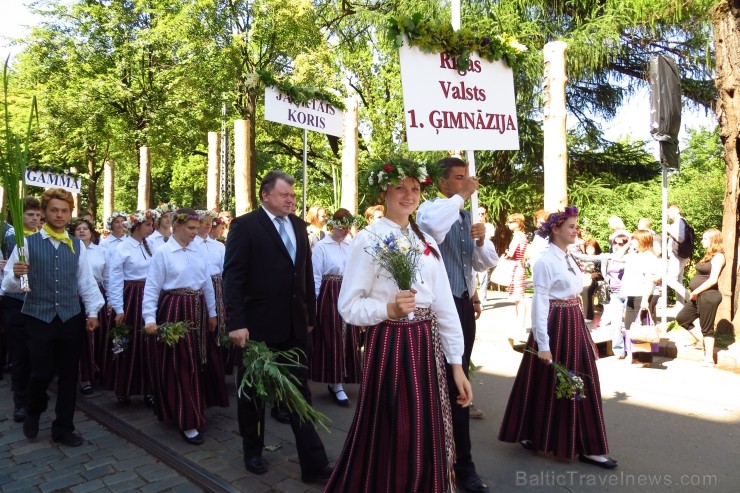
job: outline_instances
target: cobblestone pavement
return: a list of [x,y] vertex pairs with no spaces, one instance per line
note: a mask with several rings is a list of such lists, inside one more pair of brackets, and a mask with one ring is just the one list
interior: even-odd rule
[[[612,455],[619,460],[619,468],[613,472],[531,453],[495,438],[521,355],[511,349],[507,339],[514,322],[513,306],[499,297],[487,303],[478,325],[478,337],[472,359],[479,368],[472,380],[476,405],[486,413],[485,419],[470,421],[474,458],[480,474],[498,491],[551,491],[553,487],[572,492],[621,491],[635,492],[672,490],[689,491],[735,492],[740,481],[740,448],[737,438],[740,433],[740,374],[700,366],[698,351],[683,348],[681,342],[688,334],[680,330],[671,332],[662,343],[663,350],[652,368],[640,368],[609,356],[598,361],[607,429]],[[81,447],[67,448],[50,442],[51,410],[43,415],[38,439],[26,440],[21,425],[13,422],[8,373],[0,383],[0,492],[172,491],[177,492],[203,491],[202,483],[191,481],[140,446],[117,435],[79,410],[74,421],[85,441]],[[219,491],[317,493],[322,488],[302,483],[291,428],[267,417],[265,457],[270,467],[268,474],[256,476],[244,470],[236,418],[235,385],[229,376],[231,407],[207,409],[203,446],[186,444],[173,424],[159,422],[139,396],[128,405],[120,405],[110,392],[96,392],[92,397],[78,397],[83,407],[98,406],[100,415],[109,414],[121,419],[139,438],[149,439],[197,470],[214,476],[224,487]],[[311,383],[315,407],[329,416],[331,433],[320,431],[332,464],[339,455],[354,414],[358,385],[346,385],[353,406],[348,409],[336,407],[325,385]],[[653,486],[638,485],[638,476],[660,477]],[[684,485],[683,477],[700,484]]]

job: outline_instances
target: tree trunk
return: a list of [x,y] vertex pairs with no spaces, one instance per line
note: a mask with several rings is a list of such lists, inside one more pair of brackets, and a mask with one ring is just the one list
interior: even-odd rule
[[545,44],[544,51],[545,72],[544,77],[544,118],[543,122],[544,142],[543,162],[544,166],[544,208],[551,212],[563,210],[567,203],[567,155],[565,86],[567,82],[566,67],[566,43],[562,41],[556,41]]
[[140,171],[138,183],[138,195],[137,208],[140,210],[145,210],[150,208],[151,177],[150,156],[150,152],[148,146],[143,146],[139,148],[139,161]]
[[738,261],[740,251],[737,236],[737,231],[740,224],[738,213],[740,186],[740,97],[740,40],[737,35],[740,30],[740,0],[722,0],[710,11],[715,39],[716,75],[716,85],[718,92],[717,112],[720,128],[720,134],[724,149],[726,165],[726,189],[724,201],[723,228],[723,237],[726,259],[726,264],[720,276],[719,287],[723,297],[717,316],[717,328],[721,331],[734,331],[736,341],[740,335],[740,321],[737,316],[740,293],[737,281]]
[[250,124],[248,128],[247,171],[247,206],[249,211],[254,210],[260,203],[256,195],[257,164],[256,153],[256,109],[257,95],[255,91],[251,91],[246,95],[247,109],[249,113],[249,120]]
[[208,161],[207,184],[207,199],[206,208],[212,210],[218,210],[220,202],[220,184],[221,180],[220,173],[221,169],[220,156],[220,134],[217,132],[208,132]]
[[87,149],[87,164],[89,179],[87,191],[87,211],[81,211],[81,216],[88,212],[92,215],[93,222],[94,224],[97,216],[98,200],[97,189],[99,173],[97,172],[96,165],[96,154],[97,146],[93,145],[89,145]]
[[115,163],[110,160],[106,160],[104,164],[104,195],[103,193],[104,207],[103,222],[105,222],[112,214],[114,210],[115,196]]
[[358,156],[359,152],[358,141],[359,130],[358,129],[358,102],[357,98],[349,98],[345,101],[347,108],[345,115],[345,121],[342,151],[341,192],[341,198],[340,203],[342,207],[348,210],[353,214],[357,214],[358,200]]

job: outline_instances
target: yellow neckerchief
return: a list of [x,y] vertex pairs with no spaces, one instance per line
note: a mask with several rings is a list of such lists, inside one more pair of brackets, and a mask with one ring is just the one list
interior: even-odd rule
[[49,236],[67,245],[74,254],[75,252],[72,239],[68,236],[66,232],[57,233],[48,226],[48,223],[45,223],[42,228]]
[[32,234],[34,234],[39,231],[37,229],[31,230],[29,230],[24,228],[23,232],[24,236],[28,236]]

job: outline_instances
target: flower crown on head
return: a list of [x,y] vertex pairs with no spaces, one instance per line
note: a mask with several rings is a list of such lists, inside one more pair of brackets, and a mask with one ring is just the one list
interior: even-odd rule
[[184,213],[180,213],[178,214],[173,214],[172,218],[174,222],[181,224],[187,223],[189,221],[194,220],[200,222],[201,216],[197,214],[193,215]]
[[354,226],[358,225],[359,221],[359,217],[355,216],[350,217],[345,217],[338,219],[330,219],[326,222],[326,226],[328,230],[332,230],[336,228],[350,229]]
[[157,221],[160,217],[160,212],[155,209],[145,209],[147,210],[138,211],[129,215],[125,223],[126,228],[130,231],[138,224],[140,224],[148,220]]
[[225,218],[220,216],[212,219],[212,227],[217,227],[217,226],[225,223]]
[[216,218],[218,217],[218,212],[213,210],[196,210],[196,212],[200,217],[200,221],[204,223],[208,222],[209,220],[212,221]]
[[160,217],[166,213],[173,213],[177,210],[177,206],[175,204],[169,203],[160,203],[156,209],[160,214]]
[[421,163],[416,163],[412,161],[400,158],[391,158],[386,160],[377,162],[370,166],[368,181],[369,185],[376,185],[382,190],[387,190],[388,185],[399,182],[407,177],[411,177],[417,180],[423,186],[431,185],[434,181],[434,177],[430,175],[434,171],[435,167],[429,167],[425,164]]
[[578,217],[578,208],[575,206],[566,206],[563,211],[550,214],[548,219],[537,232],[538,235],[548,239],[554,228],[559,227],[570,217]]
[[121,217],[125,219],[128,217],[128,213],[124,211],[114,211],[111,215],[106,221],[106,228],[109,232],[111,230],[113,221],[117,218]]

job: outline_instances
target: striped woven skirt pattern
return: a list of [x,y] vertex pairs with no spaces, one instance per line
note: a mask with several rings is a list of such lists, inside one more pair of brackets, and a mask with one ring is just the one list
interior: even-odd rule
[[309,364],[309,378],[317,382],[333,383],[359,383],[361,379],[362,367],[362,357],[360,349],[360,333],[357,327],[347,324],[342,319],[337,308],[337,302],[342,281],[342,276],[323,276],[317,303],[316,325],[311,334],[313,338],[313,349]]
[[[110,310],[105,304],[98,313],[99,328],[94,331],[86,331],[86,335],[81,353],[79,367],[79,378],[80,382],[92,382],[98,378],[102,379],[104,373],[105,359],[107,355],[108,343],[108,333],[110,326]],[[106,294],[104,288],[101,283],[97,284],[105,300]],[[82,310],[84,314],[87,314],[83,304]]]
[[226,317],[223,293],[223,280],[221,275],[211,275],[216,300],[217,322],[217,333],[218,337],[216,340],[222,363],[224,375],[232,375],[237,364],[238,358],[241,352],[239,348],[232,345],[221,345],[221,339],[222,335],[228,336],[228,332],[225,329],[225,323]]
[[448,390],[445,373],[439,369],[444,363],[434,316],[427,309],[425,314],[419,309],[414,320],[390,320],[368,328],[364,369],[361,382],[359,400],[354,418],[342,452],[324,492],[401,492],[410,493],[447,492],[451,484],[450,472],[454,457]]
[[[148,364],[151,370],[151,383],[155,397],[155,409],[159,420],[174,420],[180,430],[199,428],[205,424],[206,390],[208,386],[215,387],[210,391],[217,395],[222,388],[224,401],[228,403],[223,375],[221,371],[220,387],[216,382],[206,381],[205,370],[208,363],[208,355],[209,338],[206,332],[206,320],[202,293],[190,290],[179,289],[163,292],[160,298],[157,315],[157,323],[178,322],[190,323],[193,328],[181,339],[171,347],[154,336],[146,337]],[[214,343],[217,364],[220,368],[220,358]]]
[[523,440],[531,440],[536,450],[552,453],[558,457],[573,459],[578,454],[600,455],[609,453],[602,409],[602,403],[598,373],[595,362],[594,345],[585,323],[578,299],[565,300],[550,300],[548,320],[548,330],[552,359],[583,378],[586,398],[582,400],[556,399],[557,378],[552,367],[544,364],[537,357],[537,346],[531,333],[514,383],[499,432],[499,440],[512,443]]
[[124,318],[123,323],[131,328],[128,347],[113,359],[111,349],[112,345],[110,339],[106,344],[110,364],[106,364],[103,386],[106,390],[113,390],[118,397],[127,397],[137,395],[150,394],[148,371],[146,359],[144,353],[144,341],[145,335],[143,331],[142,304],[145,280],[130,280],[124,282]]

